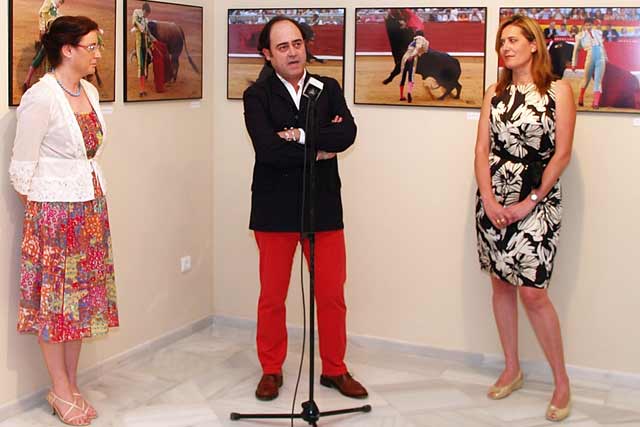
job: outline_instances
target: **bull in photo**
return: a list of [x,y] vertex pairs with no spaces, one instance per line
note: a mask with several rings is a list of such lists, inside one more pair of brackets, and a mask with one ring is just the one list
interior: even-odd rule
[[184,48],[187,57],[190,64],[197,74],[201,73],[193,60],[188,50],[183,29],[179,25],[174,22],[170,22],[150,20],[148,24],[149,31],[152,37],[166,45],[166,50],[169,56],[171,66],[167,76],[167,81],[174,82],[177,80],[179,67],[179,59],[183,49]]
[[460,97],[462,86],[459,81],[461,74],[461,66],[459,60],[445,52],[441,52],[430,48],[425,53],[419,57],[416,68],[416,73],[421,75],[423,79],[432,78],[438,85],[430,88],[431,90],[439,88],[443,88],[445,92],[437,99],[442,100],[447,96],[451,94],[454,89],[457,90],[454,98],[459,99]]
[[567,67],[570,67],[574,45],[571,43],[564,41],[555,41],[549,46],[549,50],[552,66],[552,73],[559,78],[562,78]]
[[637,78],[630,72],[614,64],[607,62],[606,69],[603,78],[603,90],[602,97],[599,104],[604,107],[627,108],[640,109],[640,83]]

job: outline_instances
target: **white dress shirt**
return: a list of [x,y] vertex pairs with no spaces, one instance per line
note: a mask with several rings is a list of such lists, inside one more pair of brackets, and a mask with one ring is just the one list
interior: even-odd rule
[[[300,104],[303,91],[304,83],[307,73],[305,68],[302,78],[297,82],[298,91],[295,90],[294,86],[277,73],[275,73],[276,75],[281,81],[291,96],[298,110],[300,109]],[[298,128],[300,135],[299,139],[296,142],[303,144],[305,143],[305,132],[303,128]]]

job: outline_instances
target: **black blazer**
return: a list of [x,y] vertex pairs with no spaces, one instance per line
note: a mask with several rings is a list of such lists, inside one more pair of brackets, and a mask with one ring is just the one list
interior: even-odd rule
[[[298,109],[282,81],[274,74],[255,83],[246,90],[243,97],[245,121],[255,152],[255,162],[253,172],[250,230],[294,232],[301,231],[304,153],[305,145],[294,142],[289,142],[279,137],[276,133],[286,128],[305,128],[307,100],[303,95]],[[316,115],[318,122],[318,131],[315,148],[328,152],[342,152],[352,145],[356,135],[356,126],[337,81],[331,78],[311,75],[307,72],[306,81],[312,76],[324,83],[324,88],[316,104]],[[340,193],[341,185],[337,157],[329,160],[316,161],[315,231],[337,230],[344,228]],[[337,114],[344,120],[338,124],[330,123]],[[305,220],[305,231],[309,229],[309,224]],[[308,220],[308,212],[304,215]]]

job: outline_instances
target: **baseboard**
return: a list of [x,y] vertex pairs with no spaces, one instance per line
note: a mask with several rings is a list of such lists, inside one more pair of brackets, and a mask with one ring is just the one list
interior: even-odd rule
[[[208,316],[190,323],[167,333],[161,336],[147,341],[121,353],[104,360],[95,365],[80,372],[78,376],[78,380],[80,384],[86,383],[91,381],[127,362],[134,358],[143,357],[153,353],[180,339],[184,338],[196,332],[212,325],[213,321],[213,316]],[[43,403],[49,388],[43,388],[32,393],[26,396],[0,406],[0,423],[4,420],[31,409]]]
[[[503,356],[496,354],[481,353],[447,349],[371,336],[348,334],[348,340],[357,345],[374,350],[390,350],[447,360],[451,360],[475,366],[484,366],[488,368],[494,368],[503,366]],[[567,365],[567,369],[573,382],[594,382],[606,385],[634,388],[640,388],[640,373],[632,373],[586,367],[574,365]],[[551,371],[545,360],[522,360],[521,364],[528,377],[551,383],[552,379]],[[256,321],[244,318],[225,316],[213,316],[213,325],[255,329]],[[302,336],[302,327],[298,325],[287,325],[287,329],[292,336]]]

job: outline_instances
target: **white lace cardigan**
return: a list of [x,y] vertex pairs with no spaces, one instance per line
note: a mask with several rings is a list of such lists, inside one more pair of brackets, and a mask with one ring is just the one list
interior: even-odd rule
[[99,103],[99,95],[97,89],[89,82],[81,80],[82,87],[99,119],[103,135],[103,142],[92,160],[88,160],[82,133],[73,111],[63,91],[51,74],[46,74],[24,94],[17,110],[17,129],[9,171],[11,181],[16,191],[27,196],[29,200],[43,202],[75,202],[93,200],[95,197],[92,178],[92,171],[96,174],[102,190],[106,194],[106,184],[99,166],[96,160],[102,151],[106,137],[106,127]]

